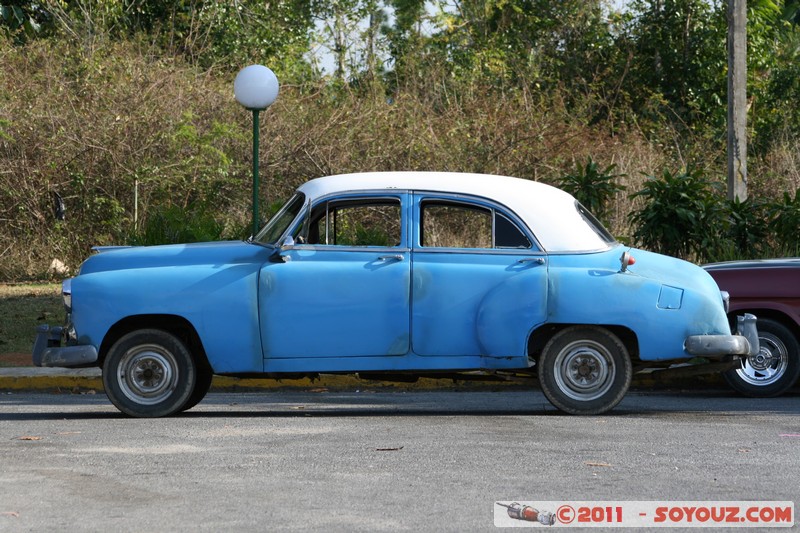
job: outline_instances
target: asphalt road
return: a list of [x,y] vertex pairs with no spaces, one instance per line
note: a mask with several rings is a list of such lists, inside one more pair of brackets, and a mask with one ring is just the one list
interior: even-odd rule
[[494,501],[643,500],[766,500],[800,502],[800,395],[752,401],[725,393],[630,393],[611,414],[595,417],[568,417],[555,411],[538,391],[493,392],[327,392],[211,393],[199,406],[180,416],[150,421],[122,417],[103,395],[4,394],[0,399],[0,531],[493,531]]

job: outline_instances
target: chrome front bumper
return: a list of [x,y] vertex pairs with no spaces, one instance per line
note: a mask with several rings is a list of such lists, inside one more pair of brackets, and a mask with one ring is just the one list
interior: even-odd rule
[[47,325],[41,325],[36,328],[37,334],[33,349],[32,357],[34,366],[55,367],[80,367],[90,365],[98,360],[98,353],[94,346],[88,345],[73,345],[61,346],[64,328],[60,327],[51,327]]
[[737,332],[733,335],[696,335],[687,337],[684,344],[685,350],[691,355],[708,357],[730,355],[740,355],[749,356],[756,355],[760,350],[758,334],[756,327],[756,317],[749,313],[742,316],[737,316]]

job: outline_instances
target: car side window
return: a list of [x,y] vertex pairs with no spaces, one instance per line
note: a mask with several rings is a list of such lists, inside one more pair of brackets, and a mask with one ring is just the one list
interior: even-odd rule
[[531,242],[515,223],[501,213],[495,212],[495,248],[514,248],[527,249],[531,248]]
[[492,222],[491,211],[482,207],[434,202],[423,202],[422,207],[421,244],[425,247],[472,248],[492,248]]
[[420,244],[425,247],[467,248],[478,249],[503,248],[514,248],[527,249],[531,248],[531,242],[515,223],[506,216],[493,209],[473,204],[435,200],[426,200],[421,203],[420,212],[421,219],[420,232]]
[[306,244],[318,245],[394,247],[401,245],[401,204],[399,199],[374,198],[358,199],[332,200],[317,206],[313,209],[304,240]]

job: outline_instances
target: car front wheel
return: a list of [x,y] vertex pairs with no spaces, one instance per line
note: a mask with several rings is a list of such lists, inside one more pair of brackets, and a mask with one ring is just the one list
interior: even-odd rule
[[574,326],[562,330],[555,334],[546,345],[539,360],[539,379],[543,393],[554,406],[566,413],[580,415],[595,415],[609,411],[619,403],[629,388],[632,377],[632,364],[626,347],[616,335],[605,328],[594,326]]
[[195,406],[205,397],[211,386],[213,378],[213,373],[210,367],[206,365],[197,365],[197,376],[194,389],[189,399],[185,405],[181,407],[181,411],[189,410]]
[[103,381],[106,393],[113,404],[123,413],[136,417],[159,417],[171,415],[179,411],[189,402],[196,387],[197,369],[190,352],[182,341],[168,332],[154,329],[143,329],[129,333],[118,340],[110,349],[103,365]]
[[798,340],[788,328],[779,322],[771,319],[757,319],[757,326],[760,349],[756,355],[743,358],[740,367],[728,371],[724,374],[724,378],[733,389],[745,395],[752,397],[773,397],[781,394],[793,386],[800,375],[800,346]]

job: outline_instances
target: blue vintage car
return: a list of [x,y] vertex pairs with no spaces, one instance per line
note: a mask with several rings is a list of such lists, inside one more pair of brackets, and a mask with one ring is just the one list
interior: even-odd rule
[[490,175],[397,172],[342,175],[316,179],[302,185],[260,232],[247,241],[105,249],[85,260],[78,275],[62,284],[68,321],[63,328],[40,327],[33,356],[37,366],[102,366],[105,391],[113,404],[126,414],[141,417],[165,416],[193,407],[207,394],[213,374],[273,378],[355,373],[366,379],[411,380],[423,375],[457,378],[537,378],[551,404],[571,414],[598,414],[612,409],[627,392],[634,368],[701,357],[738,362],[738,357],[759,351],[754,317],[741,318],[742,334],[731,334],[724,296],[707,272],[688,262],[622,246],[570,194],[538,182]]

